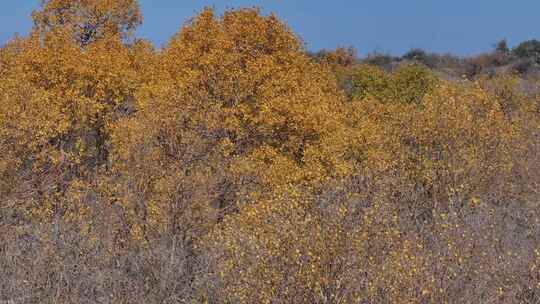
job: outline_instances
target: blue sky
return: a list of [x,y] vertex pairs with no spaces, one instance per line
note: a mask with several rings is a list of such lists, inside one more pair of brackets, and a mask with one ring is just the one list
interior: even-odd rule
[[[213,6],[219,11],[229,7],[259,6],[266,12],[274,12],[300,35],[310,50],[329,49],[339,46],[354,46],[361,56],[373,51],[399,55],[412,48],[422,48],[430,51],[455,53],[461,55],[470,55],[491,49],[495,42],[506,37],[511,46],[528,39],[540,38],[540,0],[455,0],[451,1],[437,0],[335,0],[331,1],[313,0],[250,0],[219,1],[201,0],[197,1],[183,0],[140,0],[145,19],[143,26],[138,30],[138,36],[152,40],[159,46],[166,42],[180,27],[183,23],[206,6]],[[30,15],[32,10],[38,7],[39,0],[0,0],[0,45],[16,33],[26,34],[31,27]]]

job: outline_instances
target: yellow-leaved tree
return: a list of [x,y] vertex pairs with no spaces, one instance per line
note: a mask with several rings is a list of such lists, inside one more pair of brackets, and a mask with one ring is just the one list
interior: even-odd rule
[[149,212],[151,221],[162,222],[176,213],[167,211],[176,204],[195,204],[204,209],[212,207],[221,211],[236,209],[236,205],[271,193],[290,183],[296,184],[307,182],[314,184],[328,176],[333,176],[346,169],[339,161],[339,152],[331,150],[339,145],[333,135],[340,130],[341,107],[335,81],[327,71],[310,61],[304,53],[300,40],[274,16],[263,16],[255,9],[228,11],[220,18],[210,9],[205,9],[199,16],[183,27],[167,46],[156,63],[159,69],[148,71],[148,80],[137,93],[137,114],[122,121],[115,135],[118,164],[129,179],[142,178],[134,184],[143,183],[144,190],[136,189],[136,193],[145,193],[145,212]]
[[[2,214],[14,222],[3,235],[16,238],[22,235],[35,235],[42,245],[43,269],[32,268],[23,279],[29,280],[29,274],[38,282],[49,273],[60,274],[60,266],[70,264],[82,264],[87,253],[100,248],[113,248],[114,228],[101,216],[108,211],[108,218],[116,217],[102,191],[106,187],[109,164],[110,136],[110,125],[125,113],[132,103],[138,83],[137,75],[138,47],[127,45],[124,38],[140,19],[135,1],[43,1],[41,10],[34,13],[35,29],[26,37],[12,40],[0,51],[0,149],[2,153],[0,164],[0,176],[6,176],[0,183],[0,191],[3,202]],[[39,298],[40,290],[48,292],[44,286],[36,284],[35,296]],[[12,267],[32,267],[30,263],[20,263]],[[52,232],[40,235],[35,232],[40,229]],[[76,257],[76,262],[68,262],[66,257]],[[57,285],[62,287],[65,282],[58,278]],[[100,262],[106,262],[107,255],[103,255]],[[96,263],[95,256],[87,263]],[[79,252],[73,256],[65,252]]]

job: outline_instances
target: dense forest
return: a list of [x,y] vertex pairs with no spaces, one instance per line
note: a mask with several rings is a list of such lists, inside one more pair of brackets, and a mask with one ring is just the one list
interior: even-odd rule
[[400,58],[376,53],[360,59],[349,47],[310,53],[301,39],[276,15],[266,15],[256,8],[231,9],[219,14],[209,7],[187,21],[162,49],[134,35],[143,17],[136,0],[45,0],[32,15],[34,26],[29,35],[15,37],[0,47],[0,303],[457,303],[540,303],[540,41],[530,40],[511,48],[502,40],[491,52],[468,58],[430,53],[415,48]]

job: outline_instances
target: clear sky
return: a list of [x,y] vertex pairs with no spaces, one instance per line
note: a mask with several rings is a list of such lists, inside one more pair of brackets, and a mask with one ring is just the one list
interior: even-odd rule
[[[491,49],[498,40],[506,38],[511,46],[528,39],[540,39],[540,0],[392,0],[236,0],[232,1],[190,0],[140,0],[145,20],[143,26],[139,29],[138,36],[152,40],[159,46],[166,42],[180,27],[183,23],[206,6],[213,6],[219,11],[229,7],[259,6],[266,12],[274,12],[291,26],[303,39],[309,50],[330,49],[339,46],[354,46],[361,56],[373,51],[400,55],[412,48],[422,48],[430,51],[455,53],[461,55],[470,55]],[[26,34],[31,26],[30,14],[32,10],[38,7],[39,0],[0,0],[0,45],[16,33]]]

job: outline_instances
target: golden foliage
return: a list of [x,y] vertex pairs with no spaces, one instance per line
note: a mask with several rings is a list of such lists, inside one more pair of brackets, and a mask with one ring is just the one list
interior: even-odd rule
[[137,0],[41,0],[41,10],[34,11],[33,16],[34,26],[34,30],[39,33],[58,32],[63,32],[71,35],[80,45],[85,45],[111,35],[119,35],[126,39],[142,21],[142,17]]
[[[8,254],[0,256],[0,264],[13,279],[8,292],[19,292],[11,285],[34,280],[30,300],[63,303],[93,301],[128,303],[134,302],[283,303],[530,303],[540,300],[539,126],[538,96],[522,89],[522,80],[508,74],[471,81],[444,81],[422,65],[403,65],[391,72],[356,63],[352,50],[341,49],[309,58],[299,38],[274,15],[265,16],[257,9],[228,10],[221,16],[207,8],[184,26],[163,49],[156,50],[149,42],[127,39],[142,19],[136,0],[49,0],[34,15],[35,30],[27,37],[15,38],[0,49],[0,238]],[[39,254],[40,259],[28,263],[30,254]]]

